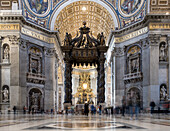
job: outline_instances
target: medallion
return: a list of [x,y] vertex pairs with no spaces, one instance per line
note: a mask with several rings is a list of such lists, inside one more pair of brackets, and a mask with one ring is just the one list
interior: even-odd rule
[[31,10],[37,14],[43,14],[47,11],[48,7],[48,0],[27,0],[29,4]]
[[143,0],[122,0],[120,1],[120,5],[121,11],[125,14],[131,14],[137,11],[139,8]]

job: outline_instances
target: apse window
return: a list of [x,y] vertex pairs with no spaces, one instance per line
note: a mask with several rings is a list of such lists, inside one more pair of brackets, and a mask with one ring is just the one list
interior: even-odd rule
[[157,0],[156,2],[156,0],[152,0],[151,5],[156,5]]
[[168,0],[159,0],[158,3],[158,5],[168,5]]
[[87,89],[87,83],[83,83],[83,88],[86,89]]
[[86,11],[86,7],[82,7],[82,10],[85,11]]
[[1,1],[1,6],[10,6],[10,1]]

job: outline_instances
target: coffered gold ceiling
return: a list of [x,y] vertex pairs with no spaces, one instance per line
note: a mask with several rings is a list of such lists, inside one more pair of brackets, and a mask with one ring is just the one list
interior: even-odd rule
[[67,6],[60,12],[55,21],[55,29],[60,31],[60,36],[61,40],[63,44],[63,42],[66,32],[71,33],[72,37],[74,37],[77,35],[77,31],[79,31],[79,27],[83,27],[82,22],[85,21],[87,22],[87,26],[91,28],[92,33],[94,37],[97,37],[97,34],[103,32],[106,37],[106,39],[108,38],[111,28],[115,27],[114,26],[113,20],[112,17],[106,9],[102,6],[94,2],[86,1],[78,1],[80,2],[75,2]]

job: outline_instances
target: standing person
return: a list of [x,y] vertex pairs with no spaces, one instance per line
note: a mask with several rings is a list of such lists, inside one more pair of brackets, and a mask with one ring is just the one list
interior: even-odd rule
[[125,96],[123,96],[122,103],[122,116],[126,116],[123,114],[125,113],[126,103]]
[[99,106],[99,115],[101,115],[102,110],[102,106],[100,104]]
[[16,106],[13,107],[14,114],[16,114]]
[[135,108],[136,120],[138,119],[139,110],[140,106],[140,100],[138,99],[136,99],[135,104]]
[[152,100],[150,103],[151,110],[151,114],[153,114],[154,110],[154,108],[156,105],[154,101]]
[[23,109],[23,114],[26,114],[26,106],[24,106]]
[[34,113],[34,107],[32,107],[32,116]]
[[131,118],[130,119],[134,118],[133,117],[133,110],[132,97],[129,97],[128,103],[130,116]]
[[93,116],[94,112],[94,105],[92,103],[91,108],[91,113]]
[[53,109],[51,107],[51,116],[53,113]]
[[86,102],[85,101],[84,110],[85,115],[87,115],[88,117],[89,109],[89,104]]
[[66,105],[65,112],[67,116],[68,114],[68,107]]

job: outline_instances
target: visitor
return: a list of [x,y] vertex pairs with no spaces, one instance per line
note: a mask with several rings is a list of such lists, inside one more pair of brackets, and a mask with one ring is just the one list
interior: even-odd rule
[[68,107],[66,106],[65,110],[65,114],[68,115]]
[[75,112],[76,115],[79,114],[78,105],[76,105]]
[[102,110],[102,106],[100,104],[99,106],[99,115],[101,115]]
[[140,100],[138,99],[136,99],[135,104],[135,108],[136,120],[138,119],[139,110],[140,106]]
[[133,117],[133,111],[132,98],[130,96],[128,102],[129,109],[130,119],[134,118]]
[[34,106],[32,109],[32,115],[34,115]]
[[26,106],[24,106],[23,109],[23,114],[26,114]]
[[89,104],[86,102],[85,101],[84,110],[85,115],[87,115],[88,117],[89,109]]
[[17,110],[15,105],[13,108],[14,114],[16,114],[16,110]]
[[51,109],[51,116],[53,113],[53,109]]
[[91,113],[93,116],[94,112],[94,105],[92,103],[91,108]]
[[150,103],[151,111],[151,116],[154,112],[154,108],[156,105],[154,101],[152,100]]
[[94,114],[96,114],[96,107],[94,107]]
[[122,103],[122,116],[126,116],[123,114],[125,113],[126,103],[125,96],[123,96]]

